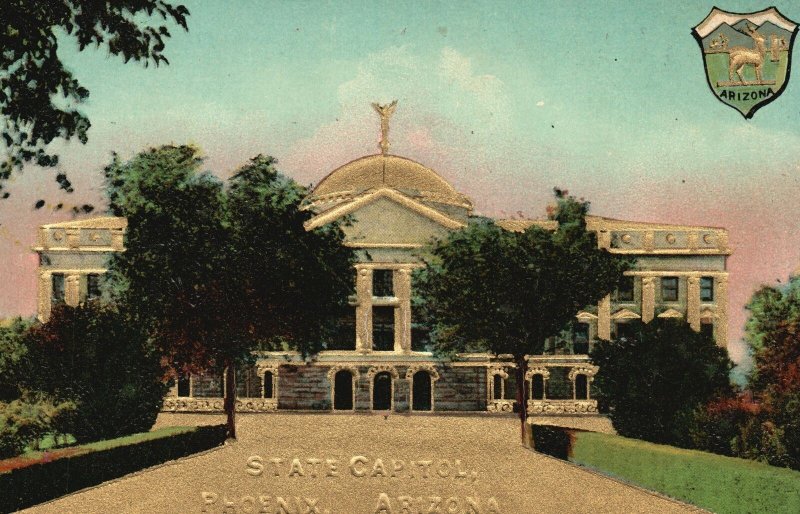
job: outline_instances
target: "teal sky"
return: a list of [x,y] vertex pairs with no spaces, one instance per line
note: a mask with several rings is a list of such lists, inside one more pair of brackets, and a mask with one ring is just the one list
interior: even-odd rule
[[[731,340],[738,340],[745,315],[742,306],[759,283],[777,283],[798,267],[800,205],[796,202],[800,180],[800,87],[793,76],[782,96],[748,121],[714,97],[707,86],[699,48],[689,30],[706,17],[714,2],[465,2],[379,1],[297,2],[184,0],[191,13],[188,33],[175,29],[165,51],[171,66],[145,69],[91,49],[80,53],[66,40],[59,52],[92,96],[81,108],[92,121],[89,144],[59,144],[64,169],[76,184],[79,192],[67,197],[57,192],[50,172],[30,168],[9,186],[13,197],[0,205],[0,280],[13,285],[0,295],[0,314],[31,314],[35,309],[35,259],[29,252],[38,224],[64,219],[65,214],[30,209],[35,199],[100,204],[101,168],[113,150],[127,157],[154,144],[194,142],[204,148],[208,167],[223,177],[258,152],[277,156],[283,171],[306,184],[317,182],[336,166],[377,150],[378,122],[368,103],[399,99],[390,137],[393,152],[429,165],[474,200],[479,213],[541,216],[554,185],[590,199],[596,214],[639,220],[726,226],[731,234]],[[718,7],[735,12],[759,11],[770,4],[731,1]],[[775,4],[788,19],[800,20],[800,4],[786,2]],[[741,346],[731,348],[735,359],[742,359]]]

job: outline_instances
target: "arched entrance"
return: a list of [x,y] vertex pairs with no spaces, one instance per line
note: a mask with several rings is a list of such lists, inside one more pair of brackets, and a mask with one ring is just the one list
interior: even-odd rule
[[335,374],[334,381],[334,393],[333,406],[334,410],[353,410],[353,374],[348,370],[340,370]]
[[417,411],[428,411],[432,410],[432,386],[431,375],[426,371],[418,371],[413,375],[412,394],[412,410]]
[[372,409],[378,411],[391,410],[392,402],[392,377],[390,373],[386,371],[378,373],[374,376],[373,383]]

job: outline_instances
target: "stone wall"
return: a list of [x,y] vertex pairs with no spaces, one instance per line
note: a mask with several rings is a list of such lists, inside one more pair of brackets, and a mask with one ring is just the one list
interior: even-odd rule
[[328,367],[300,364],[302,365],[281,365],[278,372],[278,409],[299,410],[331,410],[330,384],[327,377]]

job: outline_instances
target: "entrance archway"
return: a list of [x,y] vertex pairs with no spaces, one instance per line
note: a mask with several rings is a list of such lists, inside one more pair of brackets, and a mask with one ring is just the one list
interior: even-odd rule
[[334,393],[333,406],[334,410],[353,410],[353,374],[348,370],[340,370],[335,374],[334,381]]
[[432,410],[432,386],[431,375],[426,371],[418,371],[413,376],[412,383],[412,410],[417,411],[428,411]]
[[380,411],[391,410],[392,402],[392,375],[388,372],[384,371],[379,373],[374,376],[373,383],[372,408],[373,410]]

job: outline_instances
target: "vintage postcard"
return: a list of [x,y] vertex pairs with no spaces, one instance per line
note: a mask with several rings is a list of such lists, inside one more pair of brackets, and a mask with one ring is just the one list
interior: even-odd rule
[[0,150],[0,512],[356,514],[594,512],[800,512],[800,92],[793,59],[800,9],[797,3],[558,1],[5,0],[0,8]]

